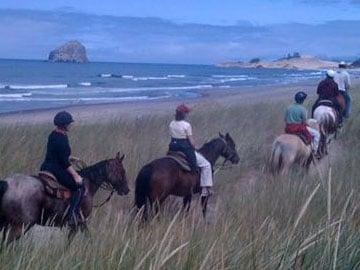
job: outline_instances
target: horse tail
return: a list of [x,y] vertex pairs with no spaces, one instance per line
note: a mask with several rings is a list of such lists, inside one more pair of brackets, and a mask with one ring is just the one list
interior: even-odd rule
[[275,142],[273,146],[273,148],[271,158],[271,171],[275,174],[279,173],[281,169],[283,161],[282,155],[282,151],[281,147],[279,143]]
[[1,181],[0,179],[0,205],[1,207],[1,203],[3,195],[4,195],[8,188],[8,183],[5,181]]
[[152,166],[149,164],[143,167],[140,171],[136,179],[135,188],[135,204],[139,210],[141,208],[144,206],[144,211],[146,210],[146,206],[147,198],[149,193],[150,185],[150,181],[152,173]]

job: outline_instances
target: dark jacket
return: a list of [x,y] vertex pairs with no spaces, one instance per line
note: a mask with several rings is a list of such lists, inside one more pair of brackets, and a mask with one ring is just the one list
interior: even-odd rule
[[68,139],[67,135],[59,132],[54,131],[49,135],[48,139],[46,155],[45,159],[41,167],[41,170],[48,171],[55,175],[55,176],[60,183],[65,186],[72,190],[76,190],[77,186],[73,178],[67,169],[71,164],[69,158],[71,154],[71,150]]
[[331,78],[327,77],[327,78],[320,82],[317,89],[317,94],[319,95],[319,99],[321,100],[326,99],[330,99],[334,98],[338,96],[340,92],[339,91],[337,83]]

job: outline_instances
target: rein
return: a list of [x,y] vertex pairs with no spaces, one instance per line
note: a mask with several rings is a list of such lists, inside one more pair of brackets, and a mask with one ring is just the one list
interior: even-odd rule
[[[113,195],[115,191],[114,187],[108,183],[106,182],[102,182],[99,187],[101,189],[106,191],[110,191],[109,195],[108,196],[104,201],[99,204],[95,205],[92,206],[95,208],[99,208],[109,202]],[[89,166],[82,160],[78,158],[74,157],[71,158],[71,163],[80,170],[84,169]],[[93,182],[89,179],[88,180],[89,182]]]

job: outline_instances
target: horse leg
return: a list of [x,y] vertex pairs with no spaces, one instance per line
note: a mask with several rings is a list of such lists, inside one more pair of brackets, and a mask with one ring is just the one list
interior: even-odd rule
[[3,232],[5,237],[4,240],[5,240],[7,244],[9,244],[15,240],[18,240],[21,236],[23,233],[23,224],[14,224],[7,226],[7,230]]
[[201,203],[203,216],[205,219],[206,215],[207,207],[209,196],[201,196]]
[[184,210],[188,213],[190,209],[191,204],[192,196],[191,194],[187,195],[183,198],[183,210]]

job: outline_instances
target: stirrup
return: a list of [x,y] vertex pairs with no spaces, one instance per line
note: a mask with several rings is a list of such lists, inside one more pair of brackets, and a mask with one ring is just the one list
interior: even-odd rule
[[211,190],[211,187],[201,187],[201,193],[200,197],[209,197],[214,194],[213,193]]

